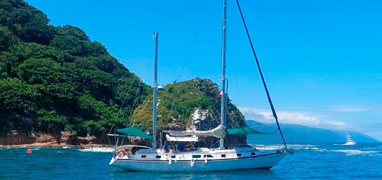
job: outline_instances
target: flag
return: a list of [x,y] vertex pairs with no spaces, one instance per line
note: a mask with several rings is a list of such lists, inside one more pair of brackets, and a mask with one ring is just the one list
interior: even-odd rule
[[218,98],[222,98],[221,97],[223,94],[222,90],[217,96]]

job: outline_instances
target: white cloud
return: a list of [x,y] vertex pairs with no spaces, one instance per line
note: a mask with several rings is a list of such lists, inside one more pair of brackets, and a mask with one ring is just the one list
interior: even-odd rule
[[370,108],[360,107],[342,106],[337,106],[333,108],[332,107],[331,111],[336,112],[359,112],[368,111],[369,109]]
[[[306,112],[284,111],[277,111],[277,113],[280,123],[289,124],[294,124],[312,127],[332,129],[340,129],[344,130],[350,128],[350,126],[344,122],[339,121],[335,121],[325,120],[323,115],[312,113]],[[271,110],[266,110],[256,109],[248,107],[239,107],[240,111],[245,115],[246,119],[250,119],[258,121],[264,123],[274,123],[275,121],[272,114]]]

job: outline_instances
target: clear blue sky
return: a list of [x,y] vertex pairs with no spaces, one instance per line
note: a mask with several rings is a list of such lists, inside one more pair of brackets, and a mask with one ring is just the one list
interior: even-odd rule
[[[316,127],[360,131],[382,140],[382,2],[368,0],[362,1],[336,0],[298,0],[294,1],[274,0],[241,0],[242,7],[276,108],[280,115],[281,122],[301,124]],[[159,31],[159,82],[164,84],[179,80],[186,80],[194,77],[209,78],[218,83],[220,74],[221,20],[221,2],[216,0],[175,1],[171,0],[151,1],[54,0],[26,0],[32,5],[46,13],[51,24],[59,26],[69,24],[82,28],[91,39],[103,43],[111,54],[132,71],[138,75],[148,84],[152,83],[152,63],[153,51],[152,32]],[[271,122],[270,113],[265,96],[237,9],[233,0],[228,0],[228,35],[227,58],[230,97],[241,109],[248,119],[258,118],[261,122]]]

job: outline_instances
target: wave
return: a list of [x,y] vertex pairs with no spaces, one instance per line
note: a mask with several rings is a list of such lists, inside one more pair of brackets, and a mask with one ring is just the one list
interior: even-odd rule
[[[315,145],[305,144],[307,145],[299,144],[288,144],[288,149],[295,151],[309,152],[330,153],[342,153],[346,155],[347,156],[382,156],[382,146],[350,146],[343,146],[341,147],[337,145]],[[279,150],[283,148],[283,146],[281,145],[271,145],[256,144],[252,145],[258,150],[269,151]]]
[[114,148],[106,147],[93,147],[91,148],[79,149],[79,151],[84,152],[114,152]]
[[354,150],[349,149],[351,150],[348,149],[348,150],[339,149],[341,150],[330,150],[333,152],[341,152],[346,154],[347,155],[359,155],[370,154],[374,154],[379,152],[377,151],[370,151]]
[[319,151],[323,150],[322,148],[318,148],[318,146],[316,145],[311,145],[307,144],[307,145],[296,144],[292,144],[287,146],[290,147],[288,148],[295,150],[314,150]]
[[256,149],[261,150],[278,150],[283,148],[282,146],[278,145],[253,145]]
[[[311,150],[320,151],[324,151],[324,149],[320,148],[319,149],[317,145],[312,145],[308,144],[304,145],[300,144],[287,144],[288,148],[294,150]],[[254,144],[256,145],[252,145],[257,149],[262,150],[278,150],[283,148],[283,146],[281,145],[268,145]]]

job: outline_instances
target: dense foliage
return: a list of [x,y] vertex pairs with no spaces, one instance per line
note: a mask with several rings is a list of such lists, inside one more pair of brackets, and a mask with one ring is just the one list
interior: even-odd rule
[[[5,136],[13,130],[24,133],[37,132],[49,133],[59,138],[63,129],[79,136],[84,136],[88,134],[99,136],[111,127],[122,127],[128,125],[136,125],[146,130],[151,130],[152,110],[152,92],[150,87],[141,82],[141,79],[127,69],[108,53],[106,49],[101,43],[92,41],[81,29],[68,25],[60,27],[49,25],[46,15],[21,0],[1,0],[0,5],[0,135]],[[220,117],[220,100],[217,96],[218,92],[217,85],[208,80],[194,79],[193,80],[167,85],[166,90],[159,93],[159,129],[168,128],[184,129],[190,125],[190,116],[197,108],[208,110],[218,121]],[[228,127],[238,127],[245,124],[244,118],[237,108],[229,102],[228,107]]]
[[[158,91],[158,129],[185,129],[191,125],[191,115],[197,109],[204,110],[208,110],[212,117],[212,119],[216,119],[216,124],[211,124],[210,128],[215,128],[219,122],[220,124],[220,111],[221,103],[220,98],[218,98],[219,91],[217,85],[207,79],[201,79],[197,78],[191,80],[167,85],[165,91]],[[144,100],[142,104],[135,109],[132,117],[131,118],[130,124],[135,125],[147,130],[151,130],[152,116],[152,105],[153,107],[152,94]],[[236,127],[241,127],[245,125],[245,121],[244,117],[236,107],[228,100],[227,117],[227,128]]]
[[102,131],[107,130],[112,126],[119,127],[125,126],[135,106],[140,104],[149,91],[149,87],[141,82],[137,76],[130,72],[114,58],[108,54],[105,47],[101,43],[92,41],[81,29],[68,25],[60,27],[56,27],[48,24],[48,20],[45,14],[24,2],[20,0],[1,0],[0,5],[0,132],[3,137],[12,130],[26,133],[31,132],[45,132],[59,136],[62,130],[68,130],[82,137],[89,133],[95,135],[101,135]]

